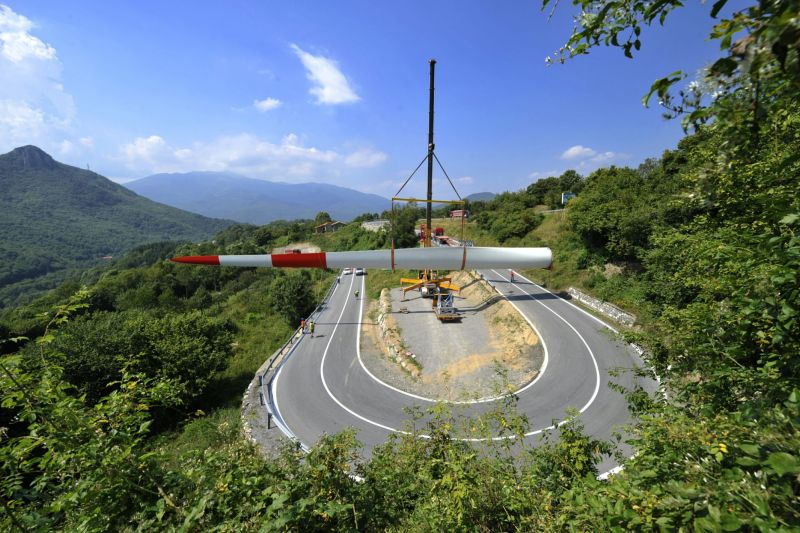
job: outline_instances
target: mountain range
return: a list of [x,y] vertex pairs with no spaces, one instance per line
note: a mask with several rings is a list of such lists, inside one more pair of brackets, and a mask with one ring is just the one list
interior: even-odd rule
[[377,195],[363,193],[352,189],[321,183],[310,183],[294,184],[254,179],[231,173],[215,172],[189,172],[187,173],[157,174],[126,183],[126,187],[149,199],[202,215],[257,224],[261,224],[280,219],[313,219],[318,212],[326,211],[336,220],[348,221],[363,213],[379,213],[390,208],[390,200]]
[[143,243],[170,240],[204,240],[233,222],[216,220],[154,202],[96,173],[57,162],[49,155],[35,146],[23,146],[0,156],[0,258],[0,308],[14,303],[19,295],[51,288],[67,277],[69,272],[100,263],[104,257],[113,256]]
[[490,192],[479,192],[468,195],[465,199],[471,201],[489,201],[493,199],[497,194]]

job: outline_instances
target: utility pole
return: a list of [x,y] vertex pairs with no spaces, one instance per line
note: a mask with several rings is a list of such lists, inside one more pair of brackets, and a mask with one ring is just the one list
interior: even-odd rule
[[434,150],[435,146],[434,141],[434,82],[436,59],[431,59],[429,63],[430,67],[429,112],[428,144],[427,171],[427,192],[426,215],[426,225],[425,246],[431,247],[432,217],[432,182],[433,168]]

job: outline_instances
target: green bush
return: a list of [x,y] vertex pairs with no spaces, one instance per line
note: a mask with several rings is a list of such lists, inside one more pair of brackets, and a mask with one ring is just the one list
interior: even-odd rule
[[225,321],[208,317],[197,311],[157,317],[142,311],[100,312],[80,317],[64,326],[54,345],[64,370],[64,377],[92,402],[98,401],[117,386],[111,384],[119,381],[126,370],[182,384],[184,389],[183,400],[187,401],[202,394],[216,372],[224,368],[230,355],[233,333],[231,324]]

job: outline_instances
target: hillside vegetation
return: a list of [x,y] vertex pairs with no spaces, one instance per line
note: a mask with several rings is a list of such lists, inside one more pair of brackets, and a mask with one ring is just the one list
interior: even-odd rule
[[[767,1],[718,22],[714,36],[723,40],[725,57],[712,66],[704,83],[715,84],[715,97],[692,100],[692,91],[669,97],[674,76],[655,83],[654,93],[693,129],[676,149],[637,168],[604,168],[579,179],[580,193],[564,214],[540,215],[538,186],[502,195],[474,207],[475,221],[468,229],[476,244],[553,245],[557,271],[537,274],[550,287],[576,283],[638,312],[642,328],[624,333],[647,348],[647,357],[668,394],[652,398],[638,390],[622,391],[639,420],[628,439],[638,452],[609,480],[597,480],[598,458],[615,452],[615,442],[597,442],[583,432],[579,416],[543,438],[543,446],[528,449],[518,440],[497,441],[480,453],[471,445],[454,439],[465,423],[444,405],[433,407],[431,423],[394,436],[365,459],[351,431],[325,437],[306,455],[289,446],[267,459],[239,436],[237,402],[252,373],[322,295],[333,273],[175,266],[162,258],[170,254],[245,253],[312,238],[313,220],[230,227],[210,243],[142,248],[85,290],[66,285],[42,301],[0,314],[0,337],[4,337],[0,384],[2,530],[32,530],[407,531],[622,531],[627,530],[796,531],[800,526],[800,236],[800,118],[796,4]],[[563,54],[580,54],[601,43],[621,47],[626,56],[637,52],[641,24],[665,18],[679,3],[633,4],[619,0],[602,4],[578,1],[594,15],[582,17]],[[528,426],[510,400],[468,429],[486,436],[522,435]],[[325,249],[387,246],[387,235],[367,233],[354,223],[337,233],[313,238]],[[408,240],[419,210],[410,205],[391,236]],[[724,1],[710,7],[716,17]]]
[[95,173],[56,162],[47,154],[34,146],[25,146],[0,156],[0,254],[5,259],[0,266],[0,308],[54,286],[71,274],[102,262],[104,256],[115,256],[140,244],[168,240],[203,240],[225,227],[230,222],[203,217],[150,201]]

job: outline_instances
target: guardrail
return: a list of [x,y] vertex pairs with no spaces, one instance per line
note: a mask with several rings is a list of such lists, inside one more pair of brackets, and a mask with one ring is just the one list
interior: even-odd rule
[[[259,370],[258,374],[259,388],[259,403],[267,409],[267,428],[271,429],[273,421],[278,428],[289,438],[296,442],[300,442],[281,418],[274,406],[271,386],[277,372],[305,337],[299,326],[284,344],[272,354],[266,366]],[[338,277],[331,285],[324,297],[309,316],[309,320],[315,321],[326,305],[338,284]],[[264,390],[266,385],[266,395]]]

